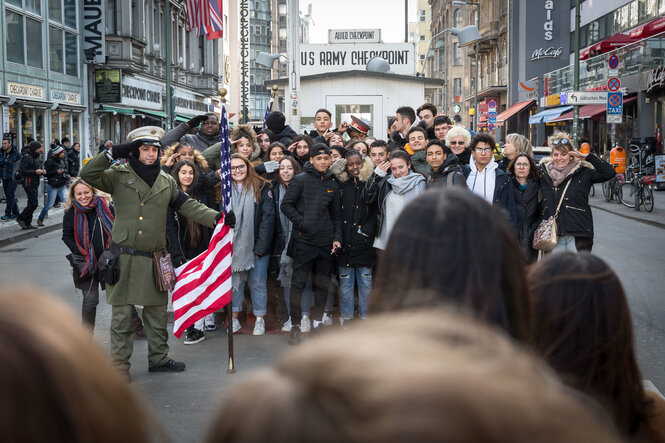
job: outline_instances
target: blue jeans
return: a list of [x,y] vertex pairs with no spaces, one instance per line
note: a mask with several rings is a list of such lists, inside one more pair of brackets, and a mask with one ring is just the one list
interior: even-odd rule
[[[259,258],[255,258],[254,267],[248,271],[248,282],[253,308],[253,314],[258,317],[262,317],[266,315],[267,296],[267,291],[266,284],[269,259],[269,254]],[[244,295],[244,281],[238,287],[232,291],[232,312],[241,312]]]
[[55,187],[50,186],[52,185],[47,185],[47,201],[39,215],[38,219],[44,219],[48,214],[48,210],[55,204],[56,194],[61,202],[65,202],[67,198],[67,186]]
[[19,211],[16,196],[15,198],[15,193],[18,184],[10,178],[11,179],[3,179],[3,190],[5,195],[6,201],[6,206],[5,215],[8,217],[19,214]]
[[[301,305],[302,315],[309,316],[312,303],[312,289],[311,278],[307,284],[303,292],[301,301]],[[290,316],[290,297],[291,287],[284,287],[283,289],[284,299],[286,304],[287,310],[288,315]]]
[[575,240],[575,236],[564,235],[566,236],[559,236],[557,246],[551,251],[554,252],[565,251],[569,251],[574,253],[578,252],[576,248]]
[[354,267],[344,266],[339,266],[340,297],[340,305],[341,317],[346,320],[353,318],[354,308],[354,287],[357,282],[358,287],[359,313],[359,318],[366,318],[368,305],[372,284],[372,272],[371,268],[358,266]]

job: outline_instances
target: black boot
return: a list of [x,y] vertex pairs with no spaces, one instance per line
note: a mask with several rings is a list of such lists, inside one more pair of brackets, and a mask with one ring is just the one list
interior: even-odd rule
[[288,344],[291,345],[298,345],[302,340],[301,331],[299,326],[293,325],[291,330],[289,339]]
[[96,314],[96,308],[90,311],[82,310],[82,323],[83,325],[87,325],[94,331],[95,326]]

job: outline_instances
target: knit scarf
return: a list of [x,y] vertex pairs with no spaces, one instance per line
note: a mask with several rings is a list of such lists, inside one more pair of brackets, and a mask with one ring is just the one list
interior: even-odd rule
[[233,182],[232,190],[231,208],[234,212],[236,219],[236,224],[234,230],[232,268],[232,285],[234,289],[238,288],[239,284],[247,280],[248,275],[248,271],[254,267],[254,255],[253,250],[255,241],[254,234],[254,223],[255,203],[253,191],[245,186],[239,188],[237,184]]
[[96,195],[91,202],[86,207],[73,200],[72,205],[75,211],[75,222],[74,227],[75,239],[78,249],[85,258],[85,266],[82,272],[81,276],[85,275],[97,268],[97,259],[94,249],[94,242],[90,235],[86,213],[95,210],[97,218],[100,220],[103,231],[106,236],[106,241],[103,248],[107,249],[110,245],[111,237],[111,232],[114,220],[114,216],[111,212],[105,200]]
[[570,172],[578,165],[579,161],[575,159],[570,162],[566,167],[562,168],[557,167],[552,161],[546,165],[547,172],[553,183],[555,187],[559,186],[565,179]]

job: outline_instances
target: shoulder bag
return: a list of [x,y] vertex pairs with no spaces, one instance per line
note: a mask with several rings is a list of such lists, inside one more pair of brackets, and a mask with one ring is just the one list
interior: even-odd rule
[[154,269],[156,285],[156,290],[163,292],[173,290],[176,282],[175,270],[172,263],[171,256],[166,249],[162,249],[162,250],[154,252],[153,257]]
[[554,215],[545,220],[542,220],[539,225],[534,234],[532,247],[536,250],[548,252],[554,249],[558,242],[557,225],[556,220],[558,216],[561,205],[569,185],[572,180],[571,178],[566,185],[562,194]]

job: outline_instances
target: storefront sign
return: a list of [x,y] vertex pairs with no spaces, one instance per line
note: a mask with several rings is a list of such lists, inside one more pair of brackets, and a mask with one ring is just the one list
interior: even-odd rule
[[656,182],[661,183],[665,183],[665,155],[656,155],[655,158],[655,166]]
[[9,120],[9,107],[7,106],[2,106],[2,110],[3,120],[2,118],[3,124],[3,133],[9,133],[10,129]]
[[411,75],[415,74],[414,51],[414,45],[410,43],[377,44],[332,45],[314,44],[302,44],[300,58],[301,65],[300,72],[301,76],[332,72],[356,70],[364,70],[369,59],[375,56],[379,56],[383,58],[389,63],[391,71],[396,74]]
[[176,88],[173,95],[174,107],[176,113],[179,113],[191,115],[198,115],[204,113],[210,112],[210,99],[202,97],[196,95]]
[[60,90],[51,90],[51,101],[63,103],[74,104],[80,104],[80,93],[70,91]]
[[329,29],[329,43],[333,44],[336,43],[380,43],[380,29]]
[[563,47],[556,48],[554,47],[547,48],[539,48],[533,51],[531,58],[531,62],[532,61],[538,60],[546,58],[559,58],[563,53]]
[[45,92],[44,87],[32,85],[11,82],[7,82],[7,88],[8,94],[12,96],[26,97],[32,99],[36,99],[43,100],[45,97]]
[[560,98],[559,94],[552,94],[554,95],[549,95],[545,97],[545,100],[546,106],[555,106],[560,105]]
[[152,83],[142,78],[136,77],[124,76],[121,87],[121,104],[136,107],[149,109],[162,110],[162,86],[158,84]]
[[119,103],[121,99],[120,91],[121,87],[121,74],[120,70],[95,70],[95,101],[101,103]]
[[665,66],[662,65],[653,69],[648,75],[647,81],[646,92],[649,93],[653,89],[665,86]]
[[607,100],[607,93],[603,92],[572,91],[567,91],[569,92],[564,93],[560,93],[560,97],[563,97],[564,94],[566,95],[566,103],[562,99],[561,104],[576,105],[585,104],[605,104]]
[[82,0],[83,10],[83,50],[86,63],[105,63],[105,26],[104,11],[106,2],[102,0]]

